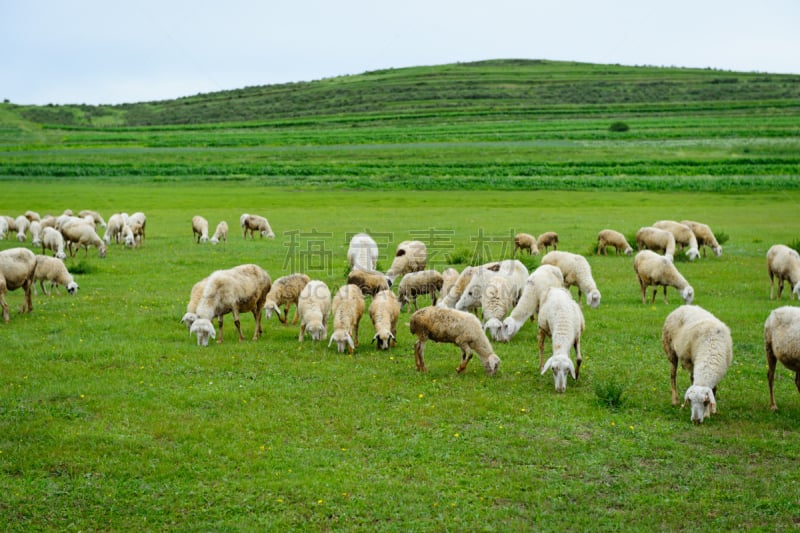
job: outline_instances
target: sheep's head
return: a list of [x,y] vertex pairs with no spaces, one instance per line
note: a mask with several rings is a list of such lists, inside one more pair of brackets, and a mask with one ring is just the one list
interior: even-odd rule
[[509,338],[506,336],[503,324],[499,319],[495,318],[490,318],[484,325],[484,331],[488,330],[493,340],[503,342],[508,342]]
[[326,327],[320,323],[318,324],[312,324],[307,326],[305,331],[310,335],[313,341],[320,341],[325,339],[327,335]]
[[550,357],[546,362],[540,373],[544,375],[548,370],[552,370],[554,376],[555,388],[556,392],[562,393],[565,392],[567,384],[567,374],[571,375],[573,379],[576,379],[576,371],[571,359],[567,356],[563,354],[559,354]]
[[690,261],[694,261],[696,259],[700,256],[699,252],[697,248],[689,248],[686,253],[686,254]]
[[685,305],[690,305],[692,303],[694,296],[694,291],[691,286],[687,286],[680,291],[681,296],[684,301]]
[[107,250],[105,245],[101,245],[99,249],[99,257],[101,258],[105,258]]
[[586,298],[587,304],[592,308],[598,308],[600,304],[601,298],[601,293],[596,289],[595,289],[586,294]]
[[265,303],[264,307],[264,311],[266,319],[270,319],[274,311],[280,319],[281,317],[281,312],[279,306],[274,301],[270,300]]
[[483,363],[485,371],[488,375],[494,376],[498,369],[501,360],[496,354],[492,353]]
[[628,256],[632,255],[632,251],[633,251],[632,247],[628,246],[627,246],[624,251],[623,253]]
[[66,255],[65,252],[61,251],[59,252],[57,252],[55,256],[58,259],[64,260],[66,259]]
[[713,391],[710,387],[693,385],[687,389],[682,407],[686,406],[686,401],[690,402],[691,408],[691,419],[694,424],[703,424],[704,418],[716,413],[716,403]]
[[377,341],[377,348],[383,350],[388,350],[392,342],[396,342],[396,338],[390,331],[386,330],[381,330],[375,334],[373,338],[373,342]]
[[715,256],[720,257],[722,254],[722,246],[717,246],[713,248],[713,252],[715,253]]
[[511,317],[507,317],[503,322],[503,334],[507,342],[509,340],[519,331],[520,327]]
[[190,329],[193,323],[197,320],[197,316],[195,313],[191,312],[186,312],[183,316],[180,322],[186,325],[188,329]]
[[343,353],[348,346],[351,354],[354,350],[354,342],[349,332],[342,330],[337,330],[331,335],[328,346],[329,348],[334,341],[337,345],[337,349],[339,353]]
[[23,232],[19,232],[17,235],[17,240],[20,242],[24,242],[26,239],[26,234],[23,230]]
[[210,241],[211,244],[214,245],[218,244],[219,241],[217,237],[215,236],[211,238]]
[[78,290],[79,287],[77,283],[73,281],[72,281],[67,284],[67,292],[72,295],[76,294]]
[[204,243],[208,242],[208,237],[206,235],[202,235],[200,239],[201,244],[202,243]]
[[792,298],[797,297],[800,301],[800,281],[794,285],[794,286],[792,290]]
[[216,332],[210,320],[201,318],[194,321],[190,328],[190,334],[196,334],[197,336],[199,346],[208,346],[209,338],[216,339]]

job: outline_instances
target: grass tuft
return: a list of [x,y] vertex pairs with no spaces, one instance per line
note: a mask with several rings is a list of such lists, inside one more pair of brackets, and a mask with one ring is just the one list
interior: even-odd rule
[[599,404],[610,409],[620,409],[625,403],[624,393],[626,388],[624,384],[617,382],[614,378],[609,381],[599,381],[594,384],[594,391]]

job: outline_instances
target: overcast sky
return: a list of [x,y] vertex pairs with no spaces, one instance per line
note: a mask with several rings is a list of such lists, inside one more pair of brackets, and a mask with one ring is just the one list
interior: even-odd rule
[[503,58],[570,60],[595,63],[713,68],[728,70],[800,74],[800,0],[498,0],[217,0],[0,0],[0,98],[20,104],[74,103],[107,104],[159,100],[249,86],[312,80],[379,69]]

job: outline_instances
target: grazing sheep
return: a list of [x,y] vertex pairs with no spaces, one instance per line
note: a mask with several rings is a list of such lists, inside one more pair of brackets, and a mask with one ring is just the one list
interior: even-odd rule
[[109,218],[103,238],[103,239],[106,244],[110,244],[112,239],[118,244],[122,241],[123,229],[125,225],[125,219],[123,214],[115,213]]
[[487,374],[495,375],[500,362],[482,328],[479,320],[472,314],[458,310],[431,306],[417,311],[410,318],[410,333],[417,336],[414,348],[416,367],[418,371],[427,371],[424,361],[424,348],[427,341],[444,342],[455,344],[461,348],[462,355],[460,364],[456,369],[459,374],[464,371],[472,357],[474,352],[478,354]]
[[41,218],[40,223],[42,227],[43,228],[48,227],[55,228],[56,222],[56,217],[53,216],[48,214]]
[[310,334],[313,341],[317,341],[324,340],[327,336],[327,322],[331,307],[331,294],[326,284],[322,281],[316,280],[311,280],[303,289],[298,299],[297,308],[300,319],[300,329],[298,340],[302,342],[307,331]]
[[397,277],[413,272],[421,271],[425,269],[427,261],[427,249],[425,243],[415,240],[410,241],[402,241],[397,247],[392,264],[386,274],[387,278],[393,283]]
[[[567,288],[551,287],[545,292],[538,316],[538,346],[540,358],[540,370],[542,376],[549,370],[553,371],[555,390],[560,393],[565,392],[567,384],[567,373],[575,380],[579,378],[582,359],[580,347],[581,337],[585,329],[585,321],[579,305],[573,299]],[[545,363],[543,358],[545,338],[550,336],[553,350],[553,354]],[[568,352],[574,347],[576,354],[576,364],[572,363]]]
[[788,281],[791,287],[790,300],[797,296],[800,300],[800,254],[795,250],[787,246],[781,244],[777,244],[770,247],[767,253],[767,264],[770,281],[770,299],[774,299],[774,278],[777,277],[778,281],[778,299],[781,299],[784,281]]
[[358,233],[351,238],[347,254],[348,262],[352,270],[357,270],[374,271],[376,267],[378,259],[378,247],[376,242],[368,235],[364,233]]
[[437,294],[441,289],[444,282],[442,274],[435,270],[425,270],[405,274],[398,285],[398,300],[401,306],[408,304],[413,304],[414,311],[418,310],[417,301],[417,296],[425,294],[431,295],[432,305],[436,305],[437,301]]
[[7,235],[9,230],[9,226],[8,222],[5,217],[0,216],[0,240],[1,240],[5,239],[6,235]]
[[557,250],[557,246],[559,241],[557,232],[546,232],[541,234],[540,235],[536,242],[537,249],[544,248],[545,252],[548,252],[549,247],[552,246],[553,250]]
[[24,215],[29,222],[37,221],[41,221],[41,217],[38,212],[33,211],[31,210],[27,210]]
[[607,255],[607,246],[614,246],[616,255],[617,255],[621,252],[626,255],[631,255],[633,250],[622,233],[611,229],[603,229],[598,234],[598,243],[597,254]]
[[[311,280],[308,275],[301,273],[295,273],[278,278],[272,285],[272,287],[267,295],[264,306],[265,315],[267,319],[271,318],[273,312],[275,312],[280,322],[286,325],[288,322],[289,309],[293,303],[296,308],[295,316],[292,323],[295,324],[298,318],[297,307],[298,299],[303,289]],[[283,313],[281,313],[280,306],[284,306]]]
[[776,364],[778,360],[789,370],[795,372],[795,385],[800,393],[800,307],[784,306],[772,311],[766,321],[764,330],[766,355],[768,368],[767,374],[770,398],[770,408],[774,411],[778,409],[775,402],[773,389]]
[[649,250],[641,250],[635,257],[633,267],[640,285],[643,304],[646,304],[646,291],[649,286],[654,286],[651,306],[654,302],[659,285],[663,287],[664,297],[664,303],[668,305],[667,296],[667,287],[671,286],[677,289],[686,305],[691,304],[694,297],[694,290],[669,259]]
[[392,346],[396,345],[396,332],[397,322],[401,311],[401,307],[397,298],[391,290],[384,290],[377,293],[373,298],[368,311],[372,322],[374,326],[375,334],[373,337],[373,342],[377,340],[377,348],[383,350],[387,350]]
[[351,355],[358,346],[358,330],[360,321],[365,309],[364,297],[358,286],[350,284],[340,287],[333,299],[332,305],[333,331],[329,341],[328,347],[336,341],[338,353],[343,353],[347,347]]
[[3,318],[6,323],[10,321],[9,308],[5,298],[6,292],[15,290],[22,287],[26,296],[19,313],[29,312],[33,310],[31,298],[31,292],[36,264],[35,254],[26,248],[18,247],[0,251],[0,304],[3,314]]
[[26,234],[29,228],[30,223],[24,215],[19,215],[15,220],[16,233],[16,237],[19,242],[24,242],[28,236]]
[[97,234],[93,227],[83,222],[77,222],[63,225],[61,231],[65,240],[69,244],[72,256],[74,256],[71,245],[76,244],[78,248],[83,247],[85,250],[85,256],[88,256],[88,250],[89,246],[93,246],[97,247],[101,258],[106,257],[106,247],[105,243]]
[[197,243],[205,243],[209,240],[208,233],[208,229],[209,225],[207,220],[203,217],[199,215],[195,215],[192,219],[192,223],[193,239]]
[[240,216],[240,225],[243,230],[243,236],[246,240],[249,231],[249,233],[252,239],[254,239],[254,232],[259,232],[261,238],[267,237],[269,239],[274,239],[275,235],[267,219],[263,216],[247,214],[245,213]]
[[30,223],[29,229],[31,234],[32,240],[31,242],[32,246],[42,246],[42,227],[40,221],[35,220]]
[[536,237],[527,233],[517,233],[514,237],[514,249],[511,257],[516,257],[517,250],[527,250],[530,255],[539,255],[539,251]]
[[134,242],[134,246],[141,246],[145,240],[146,226],[146,217],[144,213],[140,212],[136,212],[128,217],[127,223],[130,227],[135,240]]
[[197,319],[196,310],[200,300],[202,298],[208,278],[206,277],[194,284],[191,290],[189,303],[187,305],[187,309],[181,320],[181,323],[185,324],[189,330],[191,330],[191,326]]
[[228,230],[228,226],[227,222],[223,220],[219,222],[211,239],[210,240],[211,244],[217,244],[222,241],[227,243]]
[[347,284],[355,284],[360,288],[363,294],[373,296],[379,291],[389,289],[391,285],[388,279],[383,273],[376,271],[369,271],[356,269],[349,272],[347,280]]
[[[437,306],[443,308],[454,308],[466,288],[469,284],[474,274],[478,271],[478,267],[468,266],[460,273],[456,279],[450,286],[448,290],[444,291],[444,282],[443,285],[443,289],[441,292],[444,296],[438,301]],[[499,263],[496,263],[499,267]]]
[[568,252],[553,251],[545,255],[540,264],[548,264],[556,266],[561,270],[564,278],[564,286],[568,289],[572,286],[578,286],[578,300],[580,303],[581,295],[585,293],[587,304],[594,308],[600,307],[601,295],[592,276],[591,268],[587,260],[581,255]]
[[456,282],[460,275],[460,274],[455,268],[449,267],[442,272],[443,283],[441,288],[439,292],[440,295],[447,295],[452,287]]
[[718,257],[722,255],[722,247],[718,242],[713,232],[709,226],[703,223],[687,220],[685,220],[680,223],[689,227],[695,236],[698,247],[702,249],[702,253],[705,258],[706,254],[706,247],[710,247],[716,256]]
[[51,250],[55,257],[62,260],[66,258],[66,254],[64,250],[65,246],[65,242],[61,232],[51,227],[44,227],[42,233],[42,253],[44,254],[45,250]]
[[489,278],[486,284],[481,297],[481,305],[483,314],[484,326],[484,330],[488,330],[491,337],[494,341],[506,341],[503,331],[503,325],[502,321],[508,312],[514,307],[515,297],[515,293],[508,278],[501,275],[496,275]]
[[667,220],[662,220],[653,224],[653,227],[670,231],[674,236],[676,244],[682,248],[688,247],[686,254],[690,261],[692,261],[699,257],[698,244],[695,236],[690,227],[675,221]]
[[532,273],[526,281],[525,287],[519,300],[509,316],[503,322],[503,338],[507,342],[521,329],[527,319],[533,320],[538,313],[545,294],[550,287],[564,287],[563,275],[560,269],[553,265],[541,265]]
[[477,268],[470,281],[455,305],[456,310],[469,310],[478,308],[487,282],[493,275],[500,275],[505,277],[509,280],[511,293],[508,297],[514,305],[520,297],[529,273],[524,264],[517,260],[511,259],[495,263],[490,263]]
[[35,255],[36,263],[34,274],[34,280],[33,287],[36,292],[35,282],[39,281],[40,286],[45,295],[51,295],[50,291],[45,286],[45,281],[49,282],[50,289],[55,287],[56,293],[60,294],[58,290],[58,285],[64,286],[69,294],[74,295],[78,289],[78,285],[70,273],[62,260],[53,257],[42,255]]
[[90,217],[93,221],[95,225],[99,225],[105,229],[108,226],[103,218],[98,212],[91,210],[83,210],[79,212],[79,217],[84,218]]
[[675,250],[675,238],[671,232],[661,229],[647,226],[639,229],[636,235],[637,248],[640,250],[647,249],[654,251],[663,251],[664,255],[668,260],[673,261]]
[[691,385],[685,393],[683,407],[687,401],[691,404],[691,421],[696,424],[702,423],[706,417],[717,412],[716,394],[717,385],[725,375],[732,361],[732,340],[729,328],[711,313],[697,306],[683,305],[669,314],[665,320],[662,332],[662,347],[671,365],[670,381],[671,385],[672,405],[678,405],[676,377],[679,364],[690,373]]
[[223,342],[223,316],[228,313],[232,314],[240,341],[244,340],[240,325],[239,314],[243,312],[252,312],[255,320],[255,331],[252,340],[257,340],[262,333],[261,322],[263,304],[271,285],[270,275],[259,266],[254,264],[243,264],[230,269],[214,271],[208,278],[196,309],[197,318],[190,327],[190,334],[197,334],[198,345],[207,346],[209,337],[216,338],[216,334],[211,320],[217,316],[219,328],[218,344]]

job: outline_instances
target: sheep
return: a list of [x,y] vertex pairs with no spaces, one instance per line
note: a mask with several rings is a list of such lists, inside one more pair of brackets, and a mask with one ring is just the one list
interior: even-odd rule
[[27,210],[24,215],[26,219],[30,222],[37,221],[41,221],[41,217],[38,212],[33,211],[31,210]]
[[208,221],[203,217],[199,215],[195,215],[192,219],[192,223],[193,239],[197,244],[201,243],[205,243],[209,240],[208,233]]
[[632,255],[632,248],[627,241],[624,235],[617,231],[610,229],[603,229],[598,234],[598,241],[597,254],[607,255],[607,246],[614,246],[616,255],[617,255],[621,252],[626,255]]
[[488,330],[491,337],[494,341],[506,341],[504,334],[502,321],[505,316],[514,307],[514,293],[511,283],[507,277],[500,275],[496,275],[489,278],[483,291],[481,298],[481,305],[483,312],[484,330]]
[[19,242],[24,242],[27,236],[26,234],[29,228],[30,223],[24,215],[19,215],[15,220],[16,233],[16,237]]
[[671,312],[665,320],[662,332],[662,347],[671,365],[670,380],[672,405],[677,406],[679,402],[677,392],[676,377],[679,364],[690,373],[691,385],[685,392],[683,406],[689,401],[691,405],[691,421],[696,424],[703,424],[704,418],[717,413],[717,385],[723,379],[732,361],[732,340],[729,328],[712,314],[699,306],[683,305]]
[[402,241],[397,247],[392,264],[386,274],[387,278],[393,283],[397,277],[413,272],[421,271],[425,269],[427,261],[427,250],[426,246],[423,242],[416,240],[410,241]]
[[361,289],[363,294],[373,296],[379,291],[389,289],[391,285],[387,277],[382,273],[377,271],[353,270],[348,273],[347,283],[357,285]]
[[512,305],[516,303],[524,288],[525,283],[529,275],[528,271],[524,264],[517,260],[512,259],[483,265],[477,269],[455,305],[456,310],[467,310],[474,309],[480,306],[483,292],[489,278],[496,274],[501,275],[509,279],[511,292],[508,298],[512,301]]
[[398,299],[391,290],[382,290],[374,296],[368,310],[370,318],[374,326],[375,333],[372,340],[373,342],[377,341],[376,345],[378,349],[387,350],[392,346],[396,345],[396,332],[397,322],[401,311],[401,307]]
[[48,227],[55,228],[56,222],[56,217],[53,216],[48,214],[41,218],[40,223],[42,227],[43,228]]
[[351,355],[358,346],[358,330],[360,321],[365,309],[364,297],[358,286],[351,284],[340,287],[333,299],[332,306],[333,330],[329,342],[328,347],[336,341],[338,353],[342,353],[348,348]]
[[774,299],[774,278],[777,277],[778,281],[778,291],[777,298],[780,299],[783,291],[784,281],[788,281],[791,286],[790,300],[797,296],[800,300],[800,254],[795,250],[785,245],[777,244],[770,247],[767,253],[767,264],[770,281],[770,299]]
[[527,250],[530,255],[539,255],[539,251],[536,237],[527,233],[517,233],[514,237],[514,249],[511,257],[516,257],[517,250]]
[[452,287],[456,282],[460,275],[460,274],[455,268],[449,267],[442,272],[443,283],[441,288],[439,292],[440,295],[447,295]]
[[211,239],[210,240],[211,244],[217,244],[222,241],[227,242],[228,230],[228,226],[227,222],[223,220],[219,222]]
[[681,246],[681,248],[688,247],[686,254],[690,261],[692,261],[699,257],[698,245],[697,240],[690,227],[675,221],[667,220],[662,220],[653,224],[653,227],[670,231],[674,236],[676,244]]
[[378,259],[378,247],[376,242],[368,235],[364,233],[358,233],[351,238],[347,253],[347,257],[351,270],[357,270],[374,271],[376,267]]
[[104,228],[107,228],[107,223],[99,213],[95,211],[91,210],[81,210],[78,216],[85,219],[88,217],[92,219],[95,225],[99,225]]
[[[88,256],[88,247],[93,246],[97,247],[101,258],[106,257],[106,247],[105,243],[97,234],[93,227],[85,223],[71,223],[66,225],[62,226],[62,233],[66,242],[70,243],[70,251],[72,243],[78,244],[78,248],[83,247],[85,250],[85,256]],[[70,254],[74,256],[73,252]]]
[[128,217],[127,223],[130,227],[135,240],[134,243],[135,246],[141,246],[145,240],[146,226],[146,217],[144,213],[140,212],[136,212]]
[[444,296],[438,301],[437,306],[443,308],[453,308],[459,300],[464,291],[469,284],[478,267],[468,266],[462,271],[451,285],[449,289],[445,291],[443,282],[443,289],[441,292]]
[[9,226],[8,222],[5,217],[0,216],[0,240],[4,240],[9,230]]
[[503,338],[507,343],[521,328],[527,319],[533,320],[538,313],[547,290],[551,287],[564,287],[564,278],[560,269],[553,265],[541,265],[532,273],[526,281],[525,287],[519,300],[509,316],[503,322]]
[[424,294],[430,294],[433,306],[437,304],[437,294],[441,289],[444,282],[442,274],[435,270],[425,270],[405,274],[398,285],[398,300],[401,306],[408,304],[413,304],[415,312],[418,308],[417,303],[417,296]]
[[253,340],[257,340],[262,333],[261,322],[263,304],[271,285],[271,279],[268,273],[256,264],[244,264],[225,270],[217,270],[209,276],[197,305],[196,312],[197,318],[190,327],[190,334],[197,334],[198,345],[207,346],[209,337],[216,338],[216,334],[211,320],[217,316],[219,328],[219,338],[216,343],[223,343],[223,316],[228,313],[232,314],[240,341],[244,340],[240,325],[239,314],[243,312],[252,312],[255,320],[255,328]]
[[634,257],[634,270],[640,285],[643,304],[646,304],[646,291],[649,286],[654,286],[651,306],[654,302],[659,285],[663,287],[664,297],[664,303],[668,305],[667,296],[667,287],[671,286],[677,289],[686,305],[691,304],[694,297],[694,290],[669,259],[649,250],[642,250]]
[[300,319],[300,329],[298,339],[302,343],[306,332],[310,334],[313,341],[317,341],[324,340],[327,336],[327,323],[328,317],[331,307],[331,293],[327,286],[323,281],[317,280],[312,280],[303,288],[298,299],[297,308]]
[[675,239],[672,233],[666,230],[647,226],[640,228],[636,234],[637,250],[649,249],[655,251],[663,251],[666,258],[671,261],[673,260],[675,251]]
[[257,230],[262,238],[266,237],[269,239],[274,239],[275,235],[273,232],[267,219],[263,216],[247,214],[245,213],[240,216],[240,225],[243,230],[243,235],[244,239],[247,239],[248,231],[252,239],[254,239],[254,234]]
[[42,227],[40,221],[35,220],[30,222],[29,230],[31,234],[32,240],[31,242],[32,246],[42,246]]
[[[296,322],[298,317],[297,310],[298,299],[302,290],[311,280],[308,275],[301,273],[295,273],[278,278],[273,284],[266,298],[264,305],[265,314],[267,319],[271,318],[273,312],[275,312],[280,322],[286,325],[288,322],[288,315],[291,304],[295,304],[296,310],[294,319],[292,323]],[[284,307],[282,314],[280,306]]]
[[115,243],[121,243],[123,228],[125,225],[125,221],[123,215],[118,213],[115,213],[109,218],[103,238],[104,242],[107,244],[111,244],[111,240],[113,239]]
[[5,298],[6,292],[15,290],[21,287],[25,292],[24,301],[19,313],[29,312],[33,310],[31,295],[31,290],[36,264],[35,254],[26,248],[18,247],[0,251],[0,307],[2,307],[3,318],[6,323],[10,321],[9,308]]
[[767,374],[770,399],[770,409],[776,412],[778,408],[775,402],[773,389],[776,364],[778,360],[789,370],[795,372],[795,385],[800,393],[800,308],[791,306],[785,306],[773,310],[766,320],[764,329],[766,357],[768,369]]
[[65,243],[64,238],[61,232],[51,227],[44,227],[42,233],[42,253],[44,254],[45,250],[51,250],[55,257],[62,260],[66,258],[66,254],[64,250]]
[[190,331],[193,324],[198,319],[196,312],[199,302],[203,295],[208,278],[206,277],[194,284],[191,290],[189,303],[187,305],[187,309],[181,320],[181,323],[185,324]]
[[427,371],[424,361],[424,347],[428,340],[451,343],[460,347],[462,355],[461,362],[456,370],[459,374],[464,371],[472,357],[474,352],[478,354],[487,374],[495,375],[499,366],[500,362],[482,328],[479,320],[472,314],[458,310],[431,306],[418,310],[410,318],[410,333],[417,336],[414,348],[416,370],[423,372]]
[[578,299],[579,303],[582,294],[586,294],[586,302],[590,307],[595,308],[599,307],[601,299],[601,294],[596,285],[592,275],[591,268],[587,260],[583,256],[567,252],[552,251],[545,255],[540,264],[550,264],[558,267],[562,272],[564,279],[564,286],[568,289],[573,285],[578,287]]
[[716,256],[719,257],[722,255],[722,247],[718,242],[713,232],[709,226],[703,223],[689,220],[685,220],[680,222],[690,228],[695,236],[698,247],[702,248],[702,253],[705,258],[706,254],[706,247],[710,247]]
[[44,285],[45,281],[49,282],[50,288],[55,288],[58,294],[58,285],[64,286],[69,294],[74,295],[78,289],[78,285],[70,273],[62,260],[52,257],[44,255],[36,255],[36,264],[34,272],[33,288],[36,292],[35,282],[39,281],[40,286],[45,295],[50,295],[50,291]]
[[536,242],[537,249],[545,248],[544,249],[546,253],[551,245],[555,251],[557,247],[559,241],[557,232],[546,232],[541,234],[540,235]]
[[[544,294],[538,317],[538,345],[540,360],[540,371],[542,376],[549,370],[553,372],[555,391],[562,394],[566,389],[568,372],[575,381],[579,378],[582,359],[580,345],[581,337],[585,329],[585,321],[579,305],[573,299],[568,289],[557,287],[550,287]],[[545,363],[543,358],[545,338],[550,336],[553,350],[553,354]],[[568,353],[574,347],[576,354],[576,361],[574,365]]]

